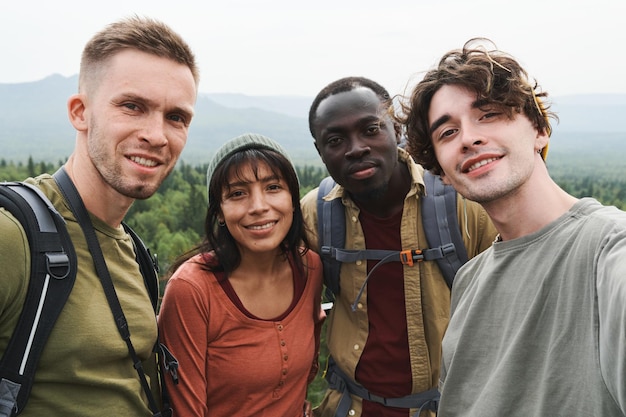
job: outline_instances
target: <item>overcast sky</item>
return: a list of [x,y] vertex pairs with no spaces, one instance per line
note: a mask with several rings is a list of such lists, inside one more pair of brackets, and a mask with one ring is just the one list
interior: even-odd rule
[[626,93],[626,0],[523,0],[519,1],[495,0],[313,0],[174,0],[125,0],[79,1],[75,0],[39,1],[4,1],[0,9],[0,84],[36,81],[55,73],[70,76],[78,73],[80,56],[84,44],[93,34],[112,21],[135,14],[163,20],[180,33],[188,42],[196,54],[201,72],[200,91],[268,95],[314,96],[325,85],[343,76],[362,75],[380,82],[393,94],[403,92],[409,80],[420,80],[422,72],[431,68],[446,51],[460,47],[471,37],[490,37],[499,48],[519,59],[531,74],[551,96],[587,93]]

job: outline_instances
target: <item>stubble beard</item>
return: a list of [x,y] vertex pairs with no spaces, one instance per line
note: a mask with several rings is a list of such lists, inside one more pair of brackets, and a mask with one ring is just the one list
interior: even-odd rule
[[470,187],[472,188],[465,187],[466,191],[460,193],[466,198],[482,205],[488,204],[516,193],[522,182],[518,176],[510,176],[498,183],[489,183],[487,187]]
[[357,193],[350,193],[356,201],[371,201],[373,200],[376,201],[382,199],[386,195],[389,188],[388,182],[377,187],[373,188]]
[[[155,183],[144,181],[140,181],[135,183],[124,175],[121,165],[116,159],[117,156],[114,151],[110,155],[106,145],[106,139],[102,134],[97,123],[93,122],[90,127],[87,142],[88,153],[92,163],[98,172],[103,182],[110,186],[118,193],[130,198],[137,199],[146,199],[152,196],[161,184],[162,180]],[[171,172],[170,168],[166,176]]]

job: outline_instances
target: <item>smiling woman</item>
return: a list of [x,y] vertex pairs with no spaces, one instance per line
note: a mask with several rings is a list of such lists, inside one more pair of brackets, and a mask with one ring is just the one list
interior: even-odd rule
[[230,140],[218,150],[209,165],[207,173],[209,203],[205,224],[205,239],[203,243],[180,258],[172,268],[172,275],[167,285],[159,317],[159,328],[164,339],[180,363],[180,384],[169,386],[174,412],[186,416],[233,416],[245,409],[247,415],[256,415],[262,411],[268,415],[295,416],[309,415],[311,406],[305,401],[307,388],[317,373],[321,326],[325,317],[321,307],[322,272],[319,256],[308,248],[299,201],[299,184],[295,169],[283,148],[271,139],[257,134],[246,134]]

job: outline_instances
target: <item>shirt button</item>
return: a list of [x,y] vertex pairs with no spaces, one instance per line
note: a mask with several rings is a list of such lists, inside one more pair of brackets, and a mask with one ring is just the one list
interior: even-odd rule
[[355,262],[357,263],[355,264],[360,266],[362,264],[362,260],[358,260]]
[[287,361],[288,359],[288,355],[285,354],[283,357],[284,361]]
[[280,325],[277,325],[277,329],[280,331],[284,330],[283,329],[283,325],[282,324],[278,324]]
[[353,348],[355,349],[353,350],[358,350],[359,349],[359,345],[357,344],[355,344]]
[[357,413],[356,412],[354,409],[350,409],[352,410],[349,410],[348,414],[351,416],[353,416]]
[[283,369],[282,372],[283,375],[286,375],[288,371],[286,370],[288,369]]
[[286,344],[287,343],[283,340],[281,340],[280,344],[282,345],[280,346],[285,346]]
[[356,223],[358,219],[356,218],[358,217],[352,216],[351,218],[352,222]]
[[358,309],[362,309],[363,308],[363,304],[362,303],[358,303],[357,305]]

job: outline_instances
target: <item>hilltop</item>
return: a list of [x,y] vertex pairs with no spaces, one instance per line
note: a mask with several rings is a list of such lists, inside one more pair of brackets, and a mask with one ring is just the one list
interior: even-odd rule
[[[297,164],[321,164],[313,146],[308,127],[308,110],[313,97],[281,96],[249,96],[238,94],[215,94],[201,93],[198,98],[195,117],[190,130],[188,143],[181,157],[183,161],[193,164],[201,164],[207,161],[218,146],[230,138],[245,132],[256,132],[264,134],[280,142],[290,153]],[[15,84],[0,84],[0,124],[3,128],[0,132],[1,158],[10,161],[25,161],[30,156],[35,160],[59,161],[66,158],[73,148],[75,135],[66,115],[66,99],[77,90],[78,76],[67,77],[52,75],[40,81]],[[579,156],[626,155],[626,126],[622,122],[622,117],[626,112],[626,95],[579,95],[552,97],[553,109],[559,114],[560,122],[555,124],[550,153],[551,157],[562,155]]]

